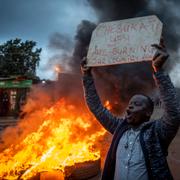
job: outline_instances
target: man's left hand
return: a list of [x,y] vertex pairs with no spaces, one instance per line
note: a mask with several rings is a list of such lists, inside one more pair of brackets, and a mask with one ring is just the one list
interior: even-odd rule
[[163,42],[163,39],[161,39],[160,45],[156,44],[153,44],[152,47],[156,48],[156,53],[153,58],[152,62],[152,66],[155,72],[160,71],[158,70],[162,69],[163,66],[167,59],[168,59],[169,55],[167,52],[166,48]]

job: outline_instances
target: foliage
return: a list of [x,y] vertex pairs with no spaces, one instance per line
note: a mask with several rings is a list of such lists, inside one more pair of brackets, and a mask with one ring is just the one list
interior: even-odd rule
[[35,78],[36,76],[36,69],[39,65],[41,48],[36,48],[34,51],[35,45],[36,47],[36,42],[32,41],[28,41],[22,42],[21,39],[13,39],[15,40],[10,40],[0,46],[0,77],[18,76],[18,75],[22,76],[26,76],[30,78]]

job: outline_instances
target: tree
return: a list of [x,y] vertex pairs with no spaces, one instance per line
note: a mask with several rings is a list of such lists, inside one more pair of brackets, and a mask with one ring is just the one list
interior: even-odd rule
[[0,77],[19,76],[17,75],[23,76],[21,75],[26,76],[29,78],[35,78],[36,76],[36,69],[39,65],[41,48],[36,48],[34,51],[35,45],[36,47],[36,42],[32,41],[28,41],[22,42],[21,39],[13,39],[15,40],[10,40],[0,46]]

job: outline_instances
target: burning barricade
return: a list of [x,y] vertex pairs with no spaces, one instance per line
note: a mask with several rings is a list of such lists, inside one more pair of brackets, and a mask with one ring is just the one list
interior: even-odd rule
[[[28,115],[19,124],[15,129],[10,129],[5,132],[4,138],[8,136],[11,132],[11,137],[14,134],[19,134],[18,137],[14,137],[14,141],[6,147],[0,147],[5,149],[0,154],[0,179],[31,179],[41,174],[41,178],[44,172],[59,172],[63,178],[69,178],[73,176],[77,176],[76,168],[80,167],[83,168],[82,163],[87,164],[90,168],[91,162],[95,162],[97,168],[93,172],[97,174],[99,171],[100,163],[100,151],[97,145],[99,140],[104,136],[105,132],[98,124],[94,125],[94,120],[88,113],[84,113],[72,104],[66,102],[63,98],[50,108],[44,108]],[[31,129],[26,132],[20,132],[22,128],[26,129],[24,124],[34,128]]]

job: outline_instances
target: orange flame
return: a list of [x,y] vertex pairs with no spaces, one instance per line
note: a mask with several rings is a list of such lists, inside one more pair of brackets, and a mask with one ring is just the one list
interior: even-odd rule
[[54,69],[56,73],[61,73],[62,70],[61,69],[60,65],[56,65],[55,64]]
[[112,108],[112,106],[111,106],[109,101],[107,101],[109,100],[105,101],[104,106],[105,107],[109,110],[113,109]]
[[95,146],[96,142],[101,137],[105,134],[105,130],[100,127],[96,130],[94,130],[92,117],[86,113],[78,112],[76,107],[67,103],[64,99],[62,99],[49,109],[43,109],[37,114],[33,115],[34,121],[36,121],[35,117],[40,118],[43,122],[36,131],[29,133],[23,140],[18,143],[13,144],[0,153],[0,178],[5,179],[28,179],[34,176],[39,172],[55,170],[60,170],[64,172],[66,167],[72,166],[76,163],[78,163],[92,160],[96,160],[100,158],[100,153],[99,149]]

